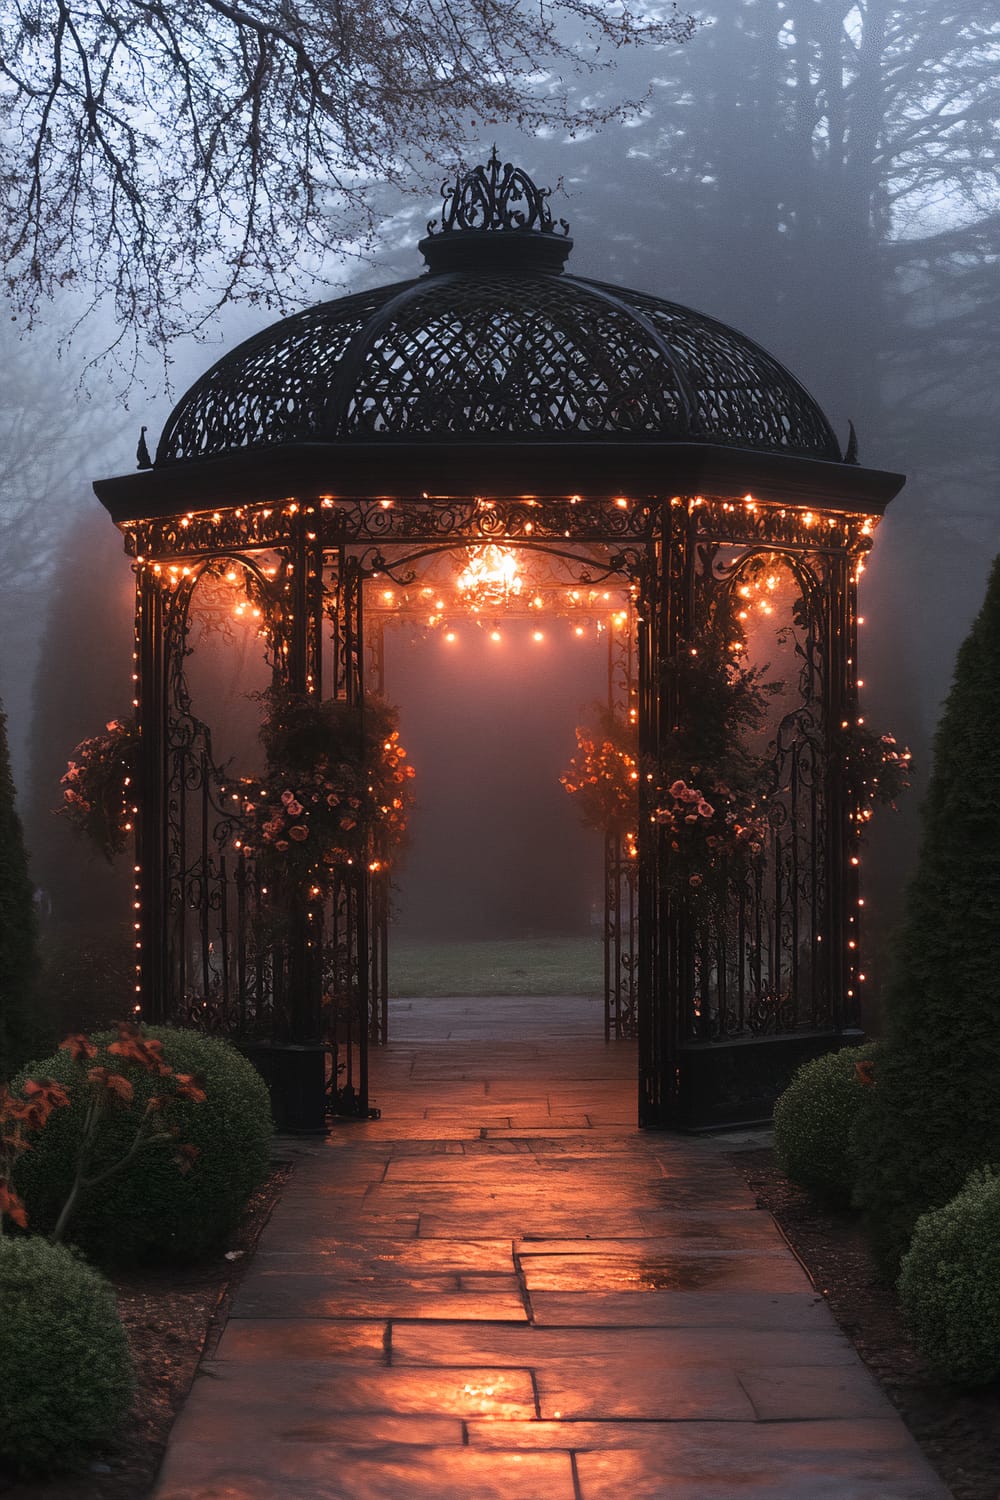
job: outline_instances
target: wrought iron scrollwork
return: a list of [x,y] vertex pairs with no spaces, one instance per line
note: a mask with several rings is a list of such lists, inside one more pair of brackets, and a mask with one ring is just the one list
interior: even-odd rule
[[777,696],[766,748],[767,778],[761,809],[768,835],[760,855],[731,879],[721,908],[691,925],[678,939],[687,954],[680,967],[692,977],[682,1035],[693,1041],[718,1041],[834,1026],[837,1006],[827,955],[839,939],[828,910],[828,748],[829,654],[827,601],[830,585],[823,554],[784,553],[780,548],[699,543],[694,549],[692,583],[696,605],[695,633],[719,608],[740,616],[735,604],[747,603],[743,616],[752,612],[750,579],[763,581],[760,619],[773,646],[757,642],[761,661],[777,650],[793,672]]
[[[453,184],[443,184],[441,220],[430,220],[427,227],[430,235],[466,230],[524,230],[554,234],[556,227],[547,201],[552,189],[538,187],[524,170],[510,163],[502,163],[494,145],[487,163],[458,176]],[[569,224],[561,219],[558,224],[564,234],[568,234]]]

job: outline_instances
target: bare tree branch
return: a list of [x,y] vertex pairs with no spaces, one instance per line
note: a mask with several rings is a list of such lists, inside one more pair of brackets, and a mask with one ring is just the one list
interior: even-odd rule
[[582,131],[635,105],[636,100],[578,107],[571,104],[565,78],[608,70],[618,49],[639,44],[659,47],[687,39],[695,24],[665,0],[634,10],[630,0],[369,0],[88,0],[22,0],[0,9],[0,120],[6,145],[0,172],[0,229],[9,298],[29,324],[41,302],[67,283],[82,287],[94,303],[111,298],[117,319],[162,346],[235,296],[279,306],[303,287],[338,243],[367,246],[376,227],[371,188],[386,183],[412,191],[461,159],[468,142],[482,127],[511,121],[529,132],[552,126]]

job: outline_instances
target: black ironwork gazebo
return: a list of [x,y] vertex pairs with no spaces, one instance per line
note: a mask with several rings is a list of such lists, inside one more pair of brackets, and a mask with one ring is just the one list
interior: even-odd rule
[[[639,764],[654,767],[689,705],[669,660],[706,630],[719,603],[767,586],[762,608],[787,618],[791,679],[772,724],[768,845],[752,874],[734,880],[726,915],[706,926],[684,905],[670,879],[671,850],[644,774],[639,784],[637,940],[633,984],[639,1041],[638,1119],[643,1126],[693,1128],[763,1118],[796,1064],[857,1035],[860,990],[856,822],[836,733],[857,715],[856,581],[878,519],[903,478],[859,466],[800,383],[756,343],[713,319],[648,294],[577,277],[563,270],[572,242],[528,177],[494,157],[446,192],[442,219],[421,243],[426,274],[305,309],[256,335],[217,363],[177,403],[148,468],[94,485],[135,559],[137,715],[141,738],[136,903],[141,1004],[148,1019],[199,1019],[231,1033],[259,1059],[287,1124],[319,1129],[327,1104],[344,1113],[367,1113],[367,1047],[386,1033],[378,880],[361,861],[322,899],[294,910],[279,946],[254,932],[254,857],[242,854],[208,727],[194,716],[185,681],[194,620],[221,581],[235,582],[258,614],[273,681],[297,692],[361,704],[372,671],[366,589],[371,579],[402,576],[427,556],[491,544],[558,559],[570,576],[614,578],[632,599]],[[334,950],[343,991],[334,1028],[321,1015]]]

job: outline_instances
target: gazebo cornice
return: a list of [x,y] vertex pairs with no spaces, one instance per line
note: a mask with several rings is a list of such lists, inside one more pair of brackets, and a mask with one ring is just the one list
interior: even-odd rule
[[326,496],[355,499],[444,500],[474,495],[556,497],[577,494],[595,499],[624,495],[637,500],[658,500],[677,494],[751,495],[762,503],[815,506],[846,512],[879,516],[905,483],[903,475],[856,465],[701,443],[660,441],[643,438],[552,441],[468,438],[418,442],[382,436],[375,442],[289,443],[260,450],[251,449],[95,481],[94,492],[117,524],[196,510]]

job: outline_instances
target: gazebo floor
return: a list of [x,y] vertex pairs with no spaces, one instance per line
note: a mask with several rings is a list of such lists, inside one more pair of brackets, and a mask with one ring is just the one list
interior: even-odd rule
[[285,1141],[297,1169],[262,1238],[214,1357],[204,1362],[171,1436],[155,1500],[712,1500],[948,1500],[945,1489],[835,1323],[780,1234],[711,1141],[640,1133],[635,1127],[635,1052],[631,1043],[603,1043],[599,1002],[495,999],[393,1002],[391,1044],[373,1059],[373,1095],[381,1120],[338,1125],[326,1141]]

